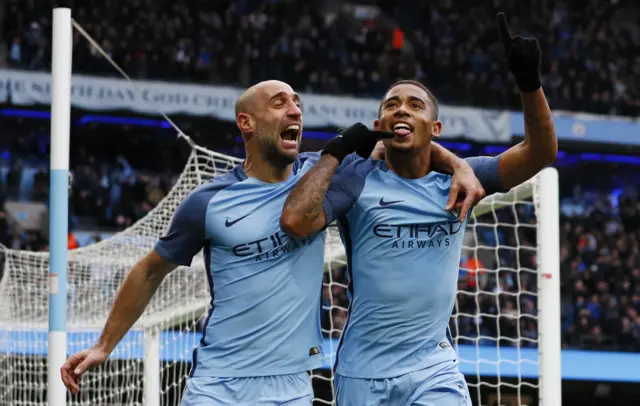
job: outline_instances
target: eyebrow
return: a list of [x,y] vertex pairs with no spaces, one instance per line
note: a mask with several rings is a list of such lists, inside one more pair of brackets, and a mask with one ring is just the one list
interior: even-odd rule
[[[283,96],[287,96],[288,94],[288,93],[284,91],[280,91],[274,95],[269,99],[271,101],[275,99],[279,98]],[[300,97],[297,93],[293,93],[292,99],[297,102],[300,102]]]
[[[416,96],[409,96],[409,100],[413,101],[417,101],[422,103],[426,105],[427,103],[422,99]],[[400,97],[398,96],[392,96],[390,97],[384,101],[384,104],[388,103],[390,101],[400,101]]]

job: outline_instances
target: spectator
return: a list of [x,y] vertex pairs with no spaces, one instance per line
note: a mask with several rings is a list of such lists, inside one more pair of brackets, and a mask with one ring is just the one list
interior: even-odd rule
[[11,168],[7,174],[6,184],[7,188],[7,195],[10,200],[20,200],[20,191],[22,179],[23,171],[22,165],[22,161],[18,159],[11,167]]
[[[334,19],[324,14],[323,3],[286,0],[243,2],[224,0],[209,3],[198,0],[164,1],[78,1],[75,8],[75,17],[106,51],[134,78],[226,84],[244,87],[265,79],[280,79],[305,92],[348,94],[369,97],[380,96],[389,84],[400,78],[414,78],[424,81],[444,103],[497,108],[521,108],[518,92],[507,70],[495,26],[495,15],[498,10],[506,12],[515,32],[537,37],[542,47],[545,88],[553,109],[571,109],[603,114],[637,115],[640,110],[640,51],[633,16],[639,6],[629,1],[581,3],[564,0],[509,3],[481,0],[470,3],[463,0],[424,2],[401,1],[388,8],[374,21],[363,21],[355,27],[353,14]],[[49,68],[50,21],[45,9],[32,2],[9,0],[9,19],[6,23],[5,38],[16,38],[8,47],[12,66],[41,70]],[[119,75],[90,45],[76,34],[73,65],[77,73],[101,75]],[[393,34],[402,30],[405,45],[401,50],[393,46]]]
[[49,175],[47,169],[42,165],[34,176],[33,190],[33,194],[32,199],[36,201],[47,201],[49,196]]

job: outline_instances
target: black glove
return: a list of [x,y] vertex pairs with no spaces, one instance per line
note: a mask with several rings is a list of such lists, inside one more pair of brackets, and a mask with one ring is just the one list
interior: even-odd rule
[[537,38],[525,38],[519,35],[514,37],[510,34],[505,15],[503,12],[497,14],[498,27],[500,35],[505,51],[508,67],[512,73],[516,82],[517,86],[521,92],[533,92],[541,87],[541,77],[540,73],[541,57],[541,52]]
[[363,123],[356,123],[345,130],[341,131],[339,135],[328,143],[322,151],[322,155],[329,154],[335,157],[340,162],[348,155],[355,152],[360,156],[364,158],[369,158],[379,139],[393,137],[393,134],[380,131],[375,131],[368,129]]

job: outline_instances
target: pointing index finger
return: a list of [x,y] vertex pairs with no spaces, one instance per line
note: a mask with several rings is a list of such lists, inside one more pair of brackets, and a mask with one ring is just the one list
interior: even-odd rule
[[507,52],[509,51],[511,44],[511,36],[507,22],[505,14],[501,12],[497,14],[497,20],[499,33],[504,47]]

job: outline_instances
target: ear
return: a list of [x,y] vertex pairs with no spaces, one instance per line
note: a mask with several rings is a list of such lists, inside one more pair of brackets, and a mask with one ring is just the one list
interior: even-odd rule
[[244,134],[252,134],[255,130],[255,124],[253,118],[249,114],[245,113],[239,113],[236,119],[236,124],[240,131]]
[[374,130],[377,130],[375,131],[379,130],[379,120],[375,120],[374,123]]
[[437,121],[433,122],[432,132],[432,136],[434,137],[438,137],[441,135],[442,129],[442,122],[440,121]]

